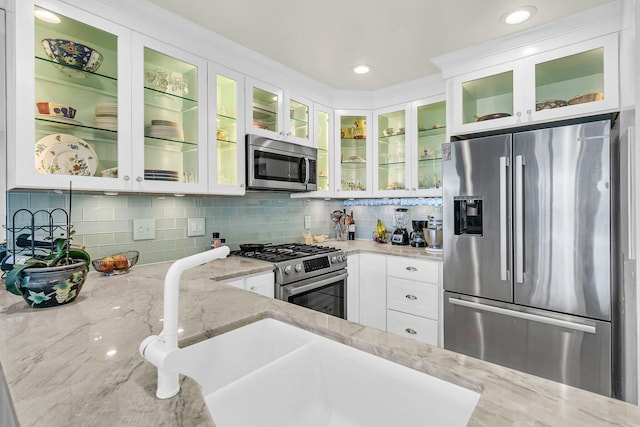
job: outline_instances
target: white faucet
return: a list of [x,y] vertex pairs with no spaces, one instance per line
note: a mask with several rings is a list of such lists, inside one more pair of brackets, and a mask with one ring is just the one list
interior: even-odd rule
[[158,335],[152,335],[143,340],[139,347],[140,355],[158,368],[158,379],[156,396],[161,399],[171,398],[180,391],[178,365],[178,357],[180,350],[178,346],[178,302],[180,278],[183,272],[212,260],[224,258],[229,254],[230,250],[227,245],[177,260],[171,265],[165,277],[164,288],[164,310],[163,331]]

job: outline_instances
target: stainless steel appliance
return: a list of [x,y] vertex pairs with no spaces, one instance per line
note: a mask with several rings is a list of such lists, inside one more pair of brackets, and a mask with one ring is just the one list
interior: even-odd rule
[[427,250],[431,251],[440,252],[442,251],[443,239],[443,218],[442,213],[436,213],[428,217],[427,226],[424,230],[424,235],[426,239],[427,245]]
[[396,229],[392,232],[391,243],[394,245],[406,245],[410,244],[409,233],[407,229],[410,219],[409,218],[408,209],[404,208],[397,208],[395,211],[394,218]]
[[275,274],[275,298],[342,318],[346,318],[347,288],[347,257],[344,251],[334,248],[321,246],[300,244],[282,244],[266,246],[252,250],[231,251],[231,255],[246,257],[273,263]]
[[448,349],[606,395],[612,395],[613,373],[612,355],[615,345],[612,335],[612,304],[618,282],[616,222],[617,191],[615,138],[611,138],[611,121],[601,119],[590,122],[451,142],[443,145],[444,279],[444,346]]
[[254,135],[246,135],[246,164],[247,190],[264,190],[298,192],[313,191],[317,189],[316,171],[317,167],[317,149],[288,142],[280,141]]

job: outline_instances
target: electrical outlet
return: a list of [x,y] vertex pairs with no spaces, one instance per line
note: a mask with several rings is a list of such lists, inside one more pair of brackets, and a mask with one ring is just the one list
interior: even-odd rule
[[133,240],[151,240],[155,239],[155,219],[140,219],[134,220],[133,235]]
[[307,229],[311,229],[311,216],[308,215],[304,217],[304,228]]
[[205,218],[188,218],[187,237],[205,236]]

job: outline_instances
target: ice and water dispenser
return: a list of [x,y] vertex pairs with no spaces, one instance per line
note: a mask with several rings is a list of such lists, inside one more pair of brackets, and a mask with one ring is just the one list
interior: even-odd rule
[[483,235],[483,202],[482,198],[468,197],[454,197],[454,235]]

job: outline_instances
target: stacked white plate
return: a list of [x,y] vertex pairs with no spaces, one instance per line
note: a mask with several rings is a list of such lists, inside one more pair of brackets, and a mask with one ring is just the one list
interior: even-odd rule
[[150,126],[146,127],[145,131],[147,136],[152,137],[182,141],[184,140],[184,135],[183,130],[179,127],[178,123],[172,121],[166,120],[152,120]]
[[117,131],[117,104],[113,103],[107,103],[103,104],[97,104],[95,110],[96,117],[94,119],[94,126],[99,128]]
[[171,181],[175,182],[179,181],[178,173],[177,171],[165,170],[145,169],[144,174],[146,180],[167,181]]

